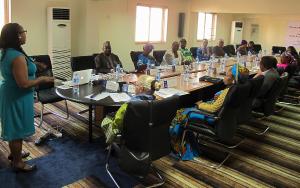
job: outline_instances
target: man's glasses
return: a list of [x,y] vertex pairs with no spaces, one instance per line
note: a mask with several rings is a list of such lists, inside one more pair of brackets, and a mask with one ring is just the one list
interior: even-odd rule
[[24,31],[20,31],[19,34],[26,33],[27,33],[27,30],[22,30]]

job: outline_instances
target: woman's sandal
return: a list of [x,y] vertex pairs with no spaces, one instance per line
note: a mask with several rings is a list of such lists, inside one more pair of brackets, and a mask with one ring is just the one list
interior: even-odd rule
[[[30,154],[29,152],[22,151],[21,156],[22,158],[26,158],[31,155]],[[8,156],[8,160],[12,161],[13,159],[12,155],[11,154]]]
[[35,165],[30,165],[26,164],[22,167],[17,167],[13,166],[12,169],[13,167],[13,171],[18,172],[31,172],[37,169],[37,166]]

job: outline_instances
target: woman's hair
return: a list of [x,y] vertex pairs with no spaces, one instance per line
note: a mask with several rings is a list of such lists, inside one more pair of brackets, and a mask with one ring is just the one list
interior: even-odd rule
[[11,48],[12,48],[22,53],[27,57],[28,57],[27,55],[22,48],[21,45],[19,37],[20,31],[21,33],[22,26],[17,23],[9,23],[3,26],[0,37],[0,49],[4,51],[3,52],[1,59],[2,61],[6,53],[6,49]]
[[152,92],[159,90],[161,88],[161,84],[157,81],[154,78],[154,77],[147,75],[141,75],[138,79],[138,84],[139,84],[143,87]]

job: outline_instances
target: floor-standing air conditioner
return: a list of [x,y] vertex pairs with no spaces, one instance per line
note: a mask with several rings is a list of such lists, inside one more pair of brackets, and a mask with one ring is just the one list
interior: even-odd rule
[[70,13],[70,9],[65,7],[48,7],[48,53],[51,59],[54,76],[69,79],[71,78],[71,68],[70,64],[71,52],[71,26]]
[[231,37],[231,44],[240,44],[243,36],[243,22],[239,21],[234,21],[232,22]]

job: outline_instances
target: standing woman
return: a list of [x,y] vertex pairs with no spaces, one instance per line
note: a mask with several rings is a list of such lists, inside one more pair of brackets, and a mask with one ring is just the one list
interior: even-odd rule
[[40,77],[35,79],[36,66],[20,46],[26,43],[26,32],[23,27],[16,23],[9,23],[4,26],[1,32],[0,39],[0,68],[3,80],[0,86],[0,115],[2,132],[1,135],[2,139],[9,142],[9,147],[11,152],[10,157],[12,161],[13,170],[26,172],[34,170],[37,166],[26,164],[22,159],[22,143],[23,139],[32,135],[35,133],[34,122],[34,96],[33,98],[34,91],[34,87],[44,83],[49,83],[54,81],[54,77]]

